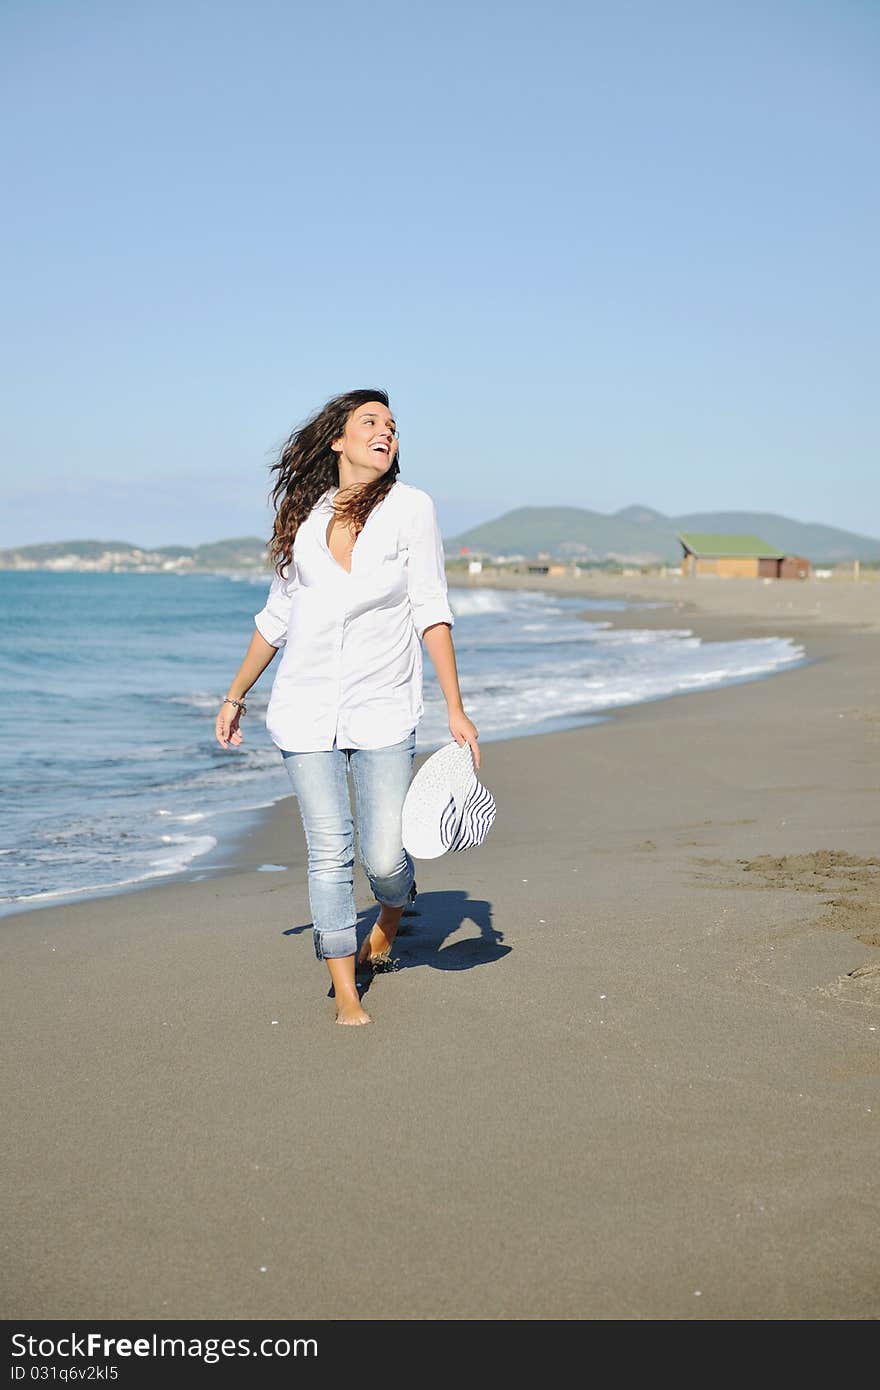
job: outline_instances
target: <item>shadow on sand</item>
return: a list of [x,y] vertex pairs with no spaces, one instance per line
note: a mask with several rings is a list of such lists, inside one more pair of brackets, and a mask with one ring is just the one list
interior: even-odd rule
[[[416,903],[405,908],[391,954],[397,970],[425,967],[447,971],[466,970],[493,963],[505,956],[512,948],[503,944],[503,934],[492,926],[492,905],[484,900],[470,898],[465,891],[447,890],[418,894]],[[358,913],[358,948],[378,917],[378,905],[374,905]],[[373,979],[369,969],[358,971],[359,992],[365,995]],[[284,936],[295,936],[312,931],[312,923],[285,929]],[[472,929],[464,939],[451,941],[463,927]]]

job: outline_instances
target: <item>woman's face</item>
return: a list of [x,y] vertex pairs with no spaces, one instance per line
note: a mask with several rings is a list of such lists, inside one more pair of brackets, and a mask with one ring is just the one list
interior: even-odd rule
[[343,435],[332,442],[331,447],[339,456],[340,465],[347,462],[351,470],[362,480],[368,481],[387,472],[397,454],[398,446],[395,420],[389,409],[380,402],[374,401],[358,407],[349,415]]

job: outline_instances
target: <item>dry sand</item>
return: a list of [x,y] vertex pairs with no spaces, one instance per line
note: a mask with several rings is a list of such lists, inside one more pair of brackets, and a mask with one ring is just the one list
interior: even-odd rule
[[[7,1240],[1,1307],[5,1318],[352,1318],[875,1319],[880,1313],[877,1156],[880,1131],[880,791],[879,586],[605,581],[590,591],[669,598],[682,608],[613,616],[624,625],[688,626],[706,638],[769,632],[802,640],[812,661],[773,678],[632,707],[593,727],[483,745],[483,778],[498,799],[497,823],[481,849],[416,866],[419,896],[398,946],[405,969],[376,979],[366,996],[372,1027],[336,1028],[324,967],[313,958],[301,827],[291,799],[270,809],[237,850],[235,867],[210,878],[24,914],[1,922],[5,1092],[12,1110],[3,1132]],[[357,896],[364,926],[375,914],[361,873]],[[255,872],[265,862],[290,864],[287,874]]]

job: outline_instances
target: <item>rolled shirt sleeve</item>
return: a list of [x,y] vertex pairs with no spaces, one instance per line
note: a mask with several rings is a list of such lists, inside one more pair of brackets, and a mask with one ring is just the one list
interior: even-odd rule
[[433,499],[426,493],[422,493],[411,523],[408,541],[407,584],[414,624],[420,641],[428,627],[440,621],[454,627],[454,618],[448,601],[444,551]]
[[254,617],[255,626],[267,642],[278,649],[286,643],[292,595],[296,583],[295,579],[281,578],[276,571],[271,582],[265,606]]

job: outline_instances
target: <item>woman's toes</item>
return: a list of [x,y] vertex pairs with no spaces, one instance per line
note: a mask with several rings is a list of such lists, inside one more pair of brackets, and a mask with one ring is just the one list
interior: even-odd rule
[[342,1025],[361,1025],[373,1022],[370,1015],[365,1012],[358,1001],[338,1003],[336,1017],[336,1023]]

